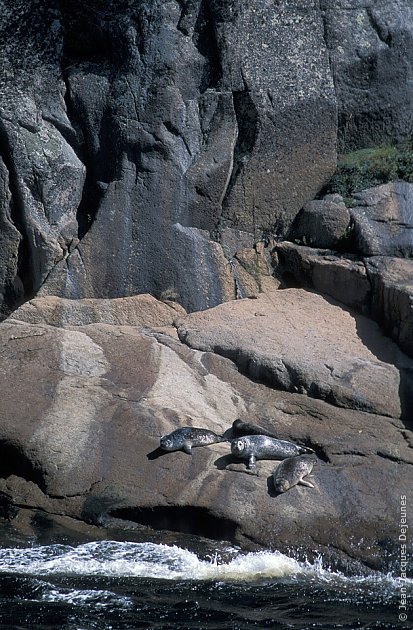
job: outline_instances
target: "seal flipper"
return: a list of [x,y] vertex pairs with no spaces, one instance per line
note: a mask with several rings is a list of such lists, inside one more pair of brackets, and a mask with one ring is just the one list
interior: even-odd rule
[[298,485],[302,485],[308,487],[315,488],[314,484],[313,484],[309,481],[302,479],[298,482],[297,486]]
[[182,445],[182,450],[186,453],[190,455],[192,455],[192,446],[188,442],[184,442],[183,447]]
[[250,470],[256,468],[256,459],[255,455],[250,455],[249,458],[248,463],[248,467]]

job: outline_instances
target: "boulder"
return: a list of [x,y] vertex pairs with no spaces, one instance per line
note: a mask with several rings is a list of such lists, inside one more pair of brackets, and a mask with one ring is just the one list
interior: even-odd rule
[[295,240],[305,245],[320,248],[334,249],[344,241],[348,235],[350,223],[350,214],[340,195],[333,194],[331,195],[326,195],[323,199],[311,201],[304,205],[294,221],[289,236],[289,240]]
[[[232,361],[215,353],[191,349],[177,339],[146,327],[102,323],[108,304],[93,307],[102,322],[79,325],[81,312],[88,322],[92,321],[84,304],[73,306],[74,320],[64,317],[64,328],[44,323],[49,320],[58,323],[55,310],[43,299],[44,315],[37,300],[38,324],[12,319],[0,324],[0,379],[2,394],[0,420],[0,505],[14,527],[24,522],[24,513],[57,519],[72,519],[84,536],[85,523],[99,527],[88,534],[102,536],[103,527],[116,527],[127,536],[162,528],[234,542],[247,549],[264,547],[310,555],[322,552],[328,562],[348,569],[362,562],[374,569],[388,570],[397,559],[398,520],[392,517],[398,513],[401,493],[411,502],[412,434],[400,419],[336,406],[301,394],[277,391],[242,375]],[[298,487],[276,497],[270,477],[276,462],[258,462],[259,476],[244,474],[245,464],[232,460],[228,442],[194,449],[193,454],[159,452],[159,437],[181,426],[200,426],[231,436],[229,429],[237,416],[278,433],[279,437],[311,445],[320,457],[314,473],[315,489]],[[371,380],[371,390],[379,386],[383,399],[387,396],[385,379],[374,379],[373,371],[395,377],[395,366],[375,360],[357,338],[362,328],[353,326],[351,339],[346,315],[340,321],[336,313],[331,323],[345,324],[342,333],[353,355],[353,364],[360,363]],[[231,302],[237,313],[229,317],[233,328],[244,331],[243,347],[251,335],[249,307],[254,304],[254,322],[264,321],[265,313],[275,308],[272,298]],[[320,331],[331,312],[326,308],[311,330],[298,320],[295,336],[304,335],[307,344],[314,335],[323,344]],[[162,312],[166,305],[154,305],[153,323],[164,323]],[[303,293],[277,292],[301,300],[303,312],[309,303]],[[309,370],[304,357],[296,356],[303,373]],[[328,373],[339,369],[333,355]],[[185,324],[195,323],[195,315],[190,315]],[[119,310],[115,303],[110,317]],[[326,344],[326,356],[332,353]]]
[[402,181],[396,181],[353,194],[358,204],[350,209],[354,230],[354,234],[358,251],[362,256],[384,256],[413,257],[413,184]]

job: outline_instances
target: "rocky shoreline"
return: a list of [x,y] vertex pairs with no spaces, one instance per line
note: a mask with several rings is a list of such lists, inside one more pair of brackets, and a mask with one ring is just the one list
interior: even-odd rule
[[[195,536],[231,541],[245,548],[266,547],[315,556],[319,552],[347,570],[397,570],[401,495],[412,507],[413,409],[413,10],[410,0],[280,0],[275,4],[262,0],[73,0],[4,0],[0,20],[0,250],[0,516],[5,529],[30,536],[109,536]],[[236,418],[262,425],[282,438],[303,443],[316,451],[315,489],[297,487],[279,497],[271,491],[272,462],[259,462],[260,477],[244,474],[243,465],[230,460],[226,443],[158,456],[159,437],[181,426],[197,426],[224,434]]]
[[[37,298],[27,303],[0,325],[3,409],[0,431],[2,450],[0,493],[3,513],[17,524],[25,511],[69,519],[74,523],[139,532],[145,527],[232,541],[245,548],[266,547],[314,555],[320,551],[348,568],[359,563],[376,570],[389,570],[396,560],[399,501],[402,493],[411,499],[412,433],[404,421],[403,373],[412,369],[413,362],[370,321],[321,296],[302,289],[284,289],[249,299],[232,301],[209,310],[187,315],[179,305],[162,303],[149,296],[111,300],[69,301],[53,297]],[[320,461],[314,472],[315,489],[296,487],[284,495],[275,496],[270,483],[274,462],[260,460],[258,478],[243,473],[244,465],[232,460],[227,442],[195,449],[191,457],[182,452],[157,454],[160,436],[180,426],[198,426],[223,434],[238,416],[261,425],[283,438],[313,447]]]

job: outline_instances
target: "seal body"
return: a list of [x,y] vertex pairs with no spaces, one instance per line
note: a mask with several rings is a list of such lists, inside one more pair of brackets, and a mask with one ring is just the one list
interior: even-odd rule
[[307,480],[302,479],[306,476],[310,474],[317,460],[315,455],[304,454],[302,455],[288,458],[281,462],[273,472],[273,477],[274,487],[277,492],[282,493],[299,484],[314,488],[313,484]]
[[190,455],[193,447],[198,447],[220,442],[227,441],[223,436],[218,435],[212,431],[206,429],[191,427],[182,427],[160,438],[160,446],[163,450],[171,452],[173,451],[182,450]]
[[270,431],[268,431],[263,428],[253,424],[245,422],[240,419],[236,419],[232,425],[232,431],[234,438],[243,436],[252,435],[265,435],[277,439],[276,435]]
[[255,468],[256,460],[261,459],[265,459],[270,460],[277,459],[281,460],[313,451],[309,448],[299,446],[291,442],[263,435],[248,435],[231,440],[231,452],[235,457],[248,460],[248,468]]

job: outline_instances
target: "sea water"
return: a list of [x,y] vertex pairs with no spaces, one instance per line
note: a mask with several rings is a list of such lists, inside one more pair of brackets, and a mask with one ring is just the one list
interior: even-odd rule
[[0,553],[0,627],[12,630],[26,628],[38,630],[54,628],[73,630],[146,628],[159,630],[198,629],[242,630],[252,628],[332,629],[341,628],[388,629],[413,627],[413,609],[404,621],[399,607],[402,589],[406,594],[409,605],[413,603],[413,580],[404,580],[394,575],[377,573],[367,576],[346,576],[325,566],[321,557],[315,562],[304,562],[275,551],[244,552],[232,546],[220,547],[206,555],[172,544],[106,541],[74,545],[59,544],[1,548]]

